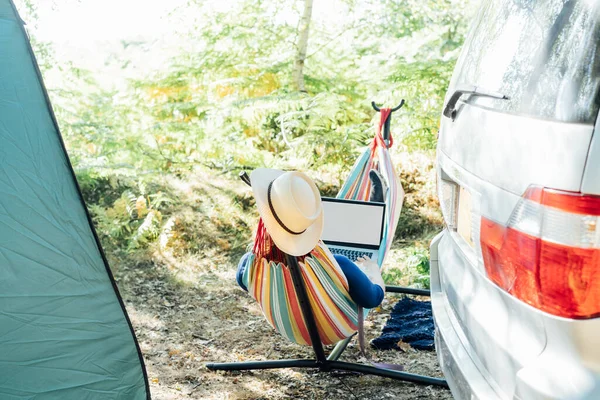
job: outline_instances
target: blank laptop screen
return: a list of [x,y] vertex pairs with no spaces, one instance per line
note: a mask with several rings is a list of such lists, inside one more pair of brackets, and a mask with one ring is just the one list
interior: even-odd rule
[[349,200],[322,198],[322,202],[324,215],[324,227],[322,237],[323,241],[330,242],[368,245],[371,246],[379,246],[381,241],[384,215],[385,209],[385,203],[361,202]]

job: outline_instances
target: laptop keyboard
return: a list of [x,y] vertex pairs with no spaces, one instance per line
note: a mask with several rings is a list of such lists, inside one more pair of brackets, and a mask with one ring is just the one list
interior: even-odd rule
[[374,252],[356,250],[346,249],[331,247],[330,246],[330,251],[334,254],[341,255],[345,256],[352,261],[356,261],[359,257],[367,257],[372,258]]

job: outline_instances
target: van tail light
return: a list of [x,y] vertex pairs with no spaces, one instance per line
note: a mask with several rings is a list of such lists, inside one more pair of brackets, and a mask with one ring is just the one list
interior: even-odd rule
[[506,226],[482,216],[480,233],[481,249],[485,268],[490,279],[509,293],[536,308],[554,315],[574,319],[600,317],[600,197],[536,187],[530,187],[515,208]]

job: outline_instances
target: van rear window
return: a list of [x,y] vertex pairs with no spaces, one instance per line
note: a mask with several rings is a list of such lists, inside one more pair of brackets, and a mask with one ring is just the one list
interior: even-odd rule
[[469,102],[511,113],[528,115],[562,121],[594,123],[599,109],[600,65],[600,1],[586,0],[548,0],[542,1],[520,0],[492,0],[483,4],[476,18],[475,23],[465,43],[452,80],[451,88],[458,84],[470,84],[507,95],[510,100],[497,100],[481,97],[471,98]]

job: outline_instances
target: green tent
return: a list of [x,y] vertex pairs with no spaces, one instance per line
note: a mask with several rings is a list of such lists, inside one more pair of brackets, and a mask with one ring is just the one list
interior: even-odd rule
[[0,399],[77,399],[148,399],[150,395],[142,356],[131,325],[81,195],[22,22],[11,0],[0,0]]

